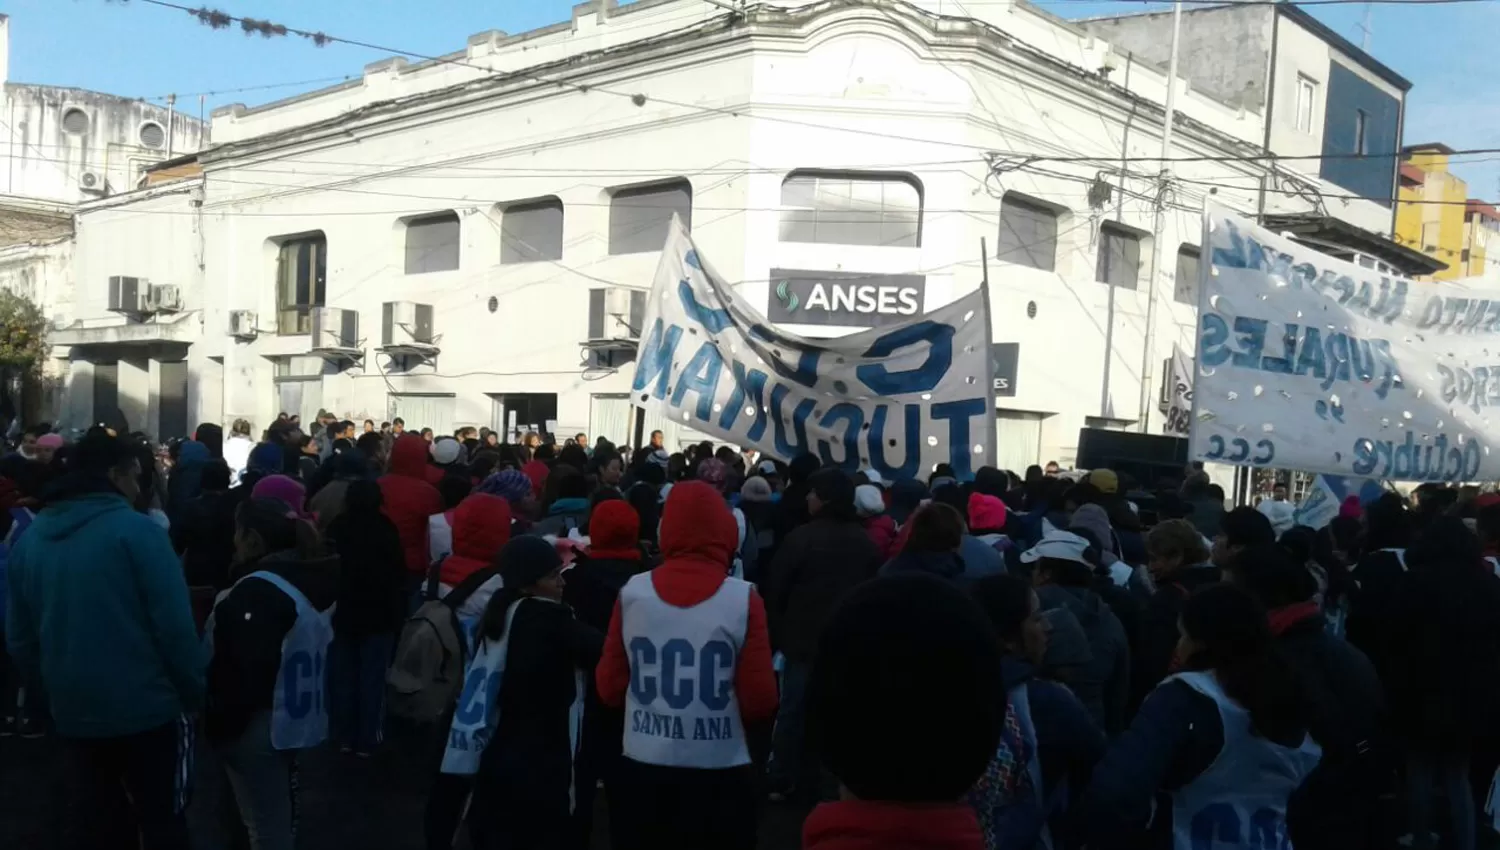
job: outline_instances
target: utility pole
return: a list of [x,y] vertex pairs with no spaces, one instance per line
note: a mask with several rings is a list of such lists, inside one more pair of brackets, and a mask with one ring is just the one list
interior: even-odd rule
[[1159,294],[1159,279],[1166,214],[1166,200],[1173,174],[1171,157],[1178,69],[1182,7],[1181,0],[1173,3],[1172,34],[1165,105],[1165,117],[1162,138],[1161,168],[1159,172],[1150,266],[1148,276],[1147,309],[1140,377],[1139,429],[1143,433],[1149,433],[1148,426],[1152,385],[1150,377],[1153,373],[1156,317]]

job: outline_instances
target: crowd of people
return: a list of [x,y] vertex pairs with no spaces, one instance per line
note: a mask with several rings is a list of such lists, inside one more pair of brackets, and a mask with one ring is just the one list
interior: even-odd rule
[[[1225,509],[1224,493],[1199,470],[1148,493],[1116,471],[1032,466],[1022,476],[988,467],[962,482],[943,464],[921,481],[840,469],[805,454],[786,461],[707,442],[674,453],[657,433],[634,451],[580,434],[558,445],[535,434],[513,443],[477,427],[448,435],[321,415],[308,428],[286,415],[256,436],[249,422],[204,426],[168,448],[97,426],[72,442],[42,426],[26,430],[0,464],[0,562],[5,642],[0,736],[58,736],[68,757],[76,847],[188,848],[185,805],[205,770],[224,777],[253,850],[296,846],[299,752],[326,745],[361,760],[399,738],[417,750],[428,789],[424,827],[428,848],[586,848],[600,828],[618,850],[754,848],[764,805],[809,805],[802,846],[819,850],[1029,850],[1033,848],[1353,848],[1381,844],[1383,800],[1404,803],[1403,846],[1436,847],[1442,799],[1444,846],[1472,850],[1500,748],[1488,720],[1500,702],[1500,496],[1433,486],[1346,505],[1324,529],[1296,526],[1284,507]],[[602,793],[608,827],[592,823]]]

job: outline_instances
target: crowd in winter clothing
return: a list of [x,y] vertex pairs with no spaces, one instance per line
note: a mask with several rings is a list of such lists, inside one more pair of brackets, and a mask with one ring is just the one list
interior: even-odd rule
[[401,739],[426,774],[425,834],[430,848],[588,848],[601,793],[612,848],[754,848],[763,805],[809,806],[802,845],[819,850],[1274,847],[1343,848],[1378,844],[1382,797],[1401,794],[1409,846],[1476,846],[1487,783],[1500,754],[1489,720],[1500,701],[1500,496],[1433,486],[1346,505],[1324,529],[1299,527],[1282,490],[1258,507],[1225,508],[1222,491],[1193,469],[1179,486],[1143,492],[1123,473],[1032,467],[1021,477],[986,466],[965,481],[941,464],[924,481],[833,467],[805,454],[784,461],[705,442],[671,453],[658,434],[634,452],[580,435],[561,446],[463,428],[451,437],[323,415],[308,429],[286,416],[252,439],[249,422],[205,426],[165,451],[98,426],[74,441],[33,428],[0,463],[5,645],[0,735],[56,734],[79,773],[74,803],[92,812],[129,807],[129,823],[80,818],[75,846],[189,847],[184,805],[207,771],[227,782],[244,836],[254,850],[295,847],[300,752],[325,745],[360,760]]

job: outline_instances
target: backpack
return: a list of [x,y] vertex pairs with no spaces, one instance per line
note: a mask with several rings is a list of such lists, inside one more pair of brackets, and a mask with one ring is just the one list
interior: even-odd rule
[[438,575],[442,566],[440,561],[431,569],[421,604],[402,627],[392,662],[386,674],[387,691],[386,710],[390,715],[419,723],[433,723],[441,720],[452,706],[461,690],[469,647],[465,630],[458,617],[458,610],[473,592],[492,575],[492,570],[479,570],[459,584],[445,597],[437,599]]

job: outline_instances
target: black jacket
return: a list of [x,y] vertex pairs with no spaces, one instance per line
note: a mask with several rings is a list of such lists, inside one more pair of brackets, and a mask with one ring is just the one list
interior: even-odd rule
[[1069,674],[1067,682],[1103,733],[1113,739],[1125,728],[1130,679],[1130,650],[1125,631],[1119,620],[1098,594],[1087,588],[1047,585],[1036,590],[1042,610],[1063,608],[1071,612],[1081,626],[1090,650],[1091,660]]
[[[504,836],[510,828],[525,825],[534,834],[541,823],[551,826],[548,832],[556,837],[566,835],[575,756],[570,729],[570,709],[576,697],[577,673],[590,676],[602,651],[604,634],[577,620],[568,606],[532,598],[519,603],[506,627],[510,634],[504,678],[499,693],[499,724],[482,757],[469,816],[480,831],[489,836]],[[563,841],[557,840],[548,846],[563,846]]]
[[817,518],[791,532],[782,542],[768,572],[770,586],[767,598],[767,614],[772,645],[792,661],[805,662],[812,660],[820,631],[833,607],[850,589],[875,575],[882,562],[880,551],[858,521]]
[[175,549],[182,557],[186,582],[191,587],[211,587],[221,590],[229,586],[229,570],[234,554],[235,519],[234,514],[235,503],[227,491],[212,491],[203,493],[183,506],[177,517],[173,519],[169,532]]
[[1221,570],[1209,563],[1185,568],[1157,581],[1156,590],[1144,607],[1141,618],[1138,652],[1132,658],[1133,681],[1131,705],[1136,706],[1168,675],[1179,639],[1179,618],[1188,596],[1199,587],[1217,583],[1221,580]]
[[[603,634],[607,632],[620,590],[630,578],[651,568],[644,558],[635,560],[580,557],[574,567],[566,572],[564,601],[572,607],[579,622]],[[586,697],[580,760],[588,763],[588,774],[592,776],[609,775],[612,766],[621,754],[625,719],[623,709],[606,706],[599,699],[591,668],[585,677]]]
[[1397,550],[1383,550],[1366,553],[1359,559],[1350,573],[1356,589],[1349,595],[1345,637],[1368,657],[1381,677],[1388,685],[1395,674],[1393,667],[1406,639],[1397,620],[1405,608],[1402,597],[1406,580],[1404,556],[1398,556]]
[[339,557],[338,607],[332,620],[338,634],[356,637],[380,634],[394,634],[400,630],[407,614],[407,575],[403,550],[395,525],[380,512],[369,515],[350,514],[345,510],[329,525],[328,538]]
[[[215,607],[213,635],[214,654],[208,666],[205,730],[210,739],[219,742],[231,740],[242,733],[254,713],[271,709],[280,664],[283,640],[296,620],[295,604],[280,588],[258,578],[239,581]],[[299,589],[317,610],[325,610],[336,602],[339,576],[337,558],[333,556],[301,562],[292,551],[270,554],[256,563],[238,568],[238,577],[260,570],[276,573]]]

